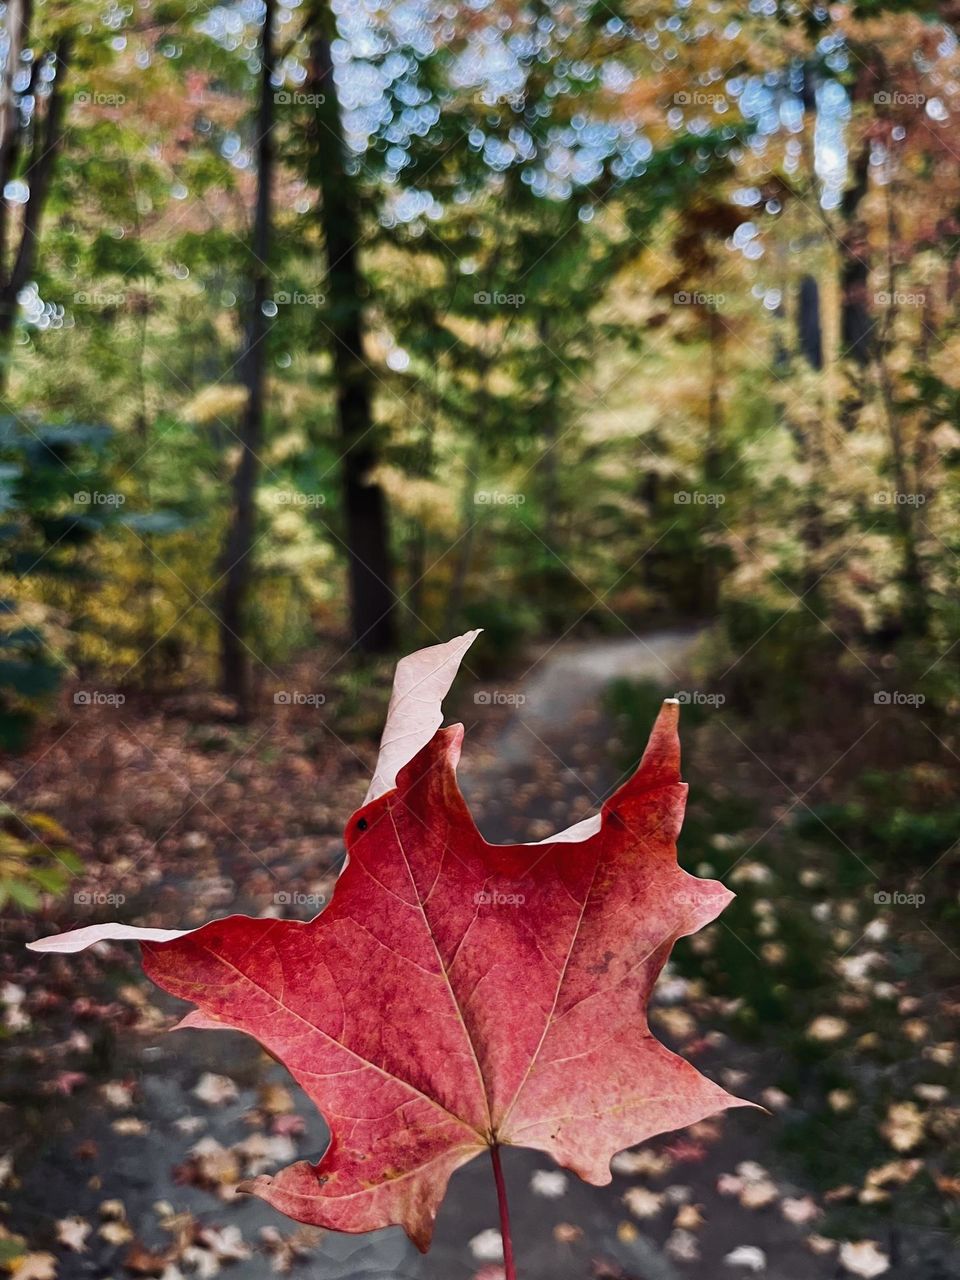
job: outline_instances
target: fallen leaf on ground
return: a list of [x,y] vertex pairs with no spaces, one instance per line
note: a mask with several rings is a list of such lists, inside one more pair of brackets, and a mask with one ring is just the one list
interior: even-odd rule
[[611,1168],[614,1173],[624,1176],[660,1176],[669,1171],[673,1162],[671,1157],[648,1148],[637,1151],[623,1151],[614,1156],[611,1162]]
[[914,1094],[923,1101],[931,1103],[937,1103],[945,1101],[949,1097],[949,1092],[946,1086],[934,1084],[920,1083],[914,1086]]
[[784,1110],[789,1106],[791,1101],[790,1096],[783,1091],[774,1087],[770,1087],[763,1090],[761,1094],[761,1100],[766,1107],[772,1111],[780,1111]]
[[858,1202],[862,1204],[869,1205],[884,1203],[890,1200],[890,1192],[883,1189],[866,1187],[859,1192],[857,1198]]
[[581,1227],[566,1223],[560,1223],[555,1226],[553,1230],[554,1239],[559,1243],[566,1244],[570,1244],[575,1243],[583,1237],[583,1231]]
[[865,1187],[885,1187],[891,1185],[903,1185],[913,1179],[923,1166],[923,1161],[919,1159],[891,1161],[868,1172],[865,1179]]
[[813,1233],[806,1238],[807,1247],[815,1254],[819,1256],[823,1256],[835,1252],[838,1244],[835,1240]]
[[55,1256],[47,1252],[29,1252],[15,1259],[10,1266],[11,1280],[55,1280],[57,1273],[57,1260]]
[[257,1133],[234,1145],[232,1152],[242,1159],[244,1176],[254,1177],[259,1175],[269,1168],[296,1159],[296,1147],[288,1136]]
[[45,1084],[46,1091],[69,1097],[79,1088],[87,1082],[88,1078],[85,1072],[71,1071],[61,1071],[54,1078]]
[[305,1131],[306,1126],[303,1118],[293,1114],[282,1114],[272,1117],[270,1128],[271,1133],[278,1136],[291,1137],[297,1137]]
[[830,1204],[847,1202],[857,1197],[858,1188],[852,1184],[843,1184],[825,1191],[823,1198],[826,1203]]
[[129,1109],[133,1104],[133,1098],[135,1087],[131,1082],[112,1081],[101,1086],[101,1093],[108,1105],[121,1110]]
[[844,1020],[833,1015],[821,1015],[814,1019],[807,1028],[807,1034],[810,1038],[823,1043],[831,1043],[839,1040],[849,1031],[849,1026]]
[[803,1225],[813,1221],[821,1215],[821,1210],[812,1197],[806,1196],[801,1198],[785,1197],[781,1203],[781,1213],[786,1220],[796,1225]]
[[173,1122],[174,1126],[179,1132],[190,1135],[203,1129],[207,1126],[207,1122],[203,1117],[197,1116],[186,1116],[178,1118]]
[[112,1245],[120,1245],[132,1241],[134,1233],[128,1224],[124,1221],[108,1221],[99,1228],[98,1235],[108,1243]]
[[251,1249],[245,1242],[239,1227],[231,1224],[222,1228],[204,1227],[197,1232],[197,1241],[220,1261],[239,1261],[251,1257]]
[[923,1140],[925,1123],[923,1114],[914,1102],[894,1103],[889,1107],[885,1121],[879,1126],[881,1133],[894,1150],[905,1152],[912,1150]]
[[482,1261],[503,1261],[503,1244],[501,1234],[496,1228],[488,1228],[481,1232],[470,1240],[468,1247],[475,1258]]
[[754,1246],[742,1245],[729,1252],[724,1258],[725,1265],[742,1268],[757,1273],[764,1271],[766,1267],[766,1256],[762,1250]]
[[125,1116],[112,1122],[111,1129],[116,1133],[122,1136],[141,1136],[149,1132],[150,1127],[147,1122],[137,1117]]
[[234,1081],[227,1077],[209,1072],[205,1072],[193,1090],[193,1094],[201,1101],[211,1106],[219,1106],[236,1099],[238,1095],[237,1087]]
[[667,1144],[664,1149],[666,1154],[676,1163],[698,1163],[706,1157],[708,1148],[701,1142],[697,1142],[686,1139],[680,1139],[675,1142]]
[[697,1238],[692,1232],[681,1229],[675,1229],[666,1241],[665,1250],[670,1257],[679,1262],[693,1262],[699,1260],[700,1254]]
[[286,1274],[298,1263],[309,1257],[312,1250],[319,1242],[322,1232],[306,1227],[284,1237],[275,1227],[263,1227],[260,1231],[260,1238],[264,1251],[271,1257],[271,1270],[276,1274]]
[[554,1199],[562,1197],[567,1190],[568,1180],[562,1172],[549,1170],[537,1170],[532,1176],[530,1182],[531,1190],[536,1194],[545,1198]]
[[130,1275],[159,1277],[163,1274],[170,1260],[169,1254],[152,1252],[140,1241],[135,1239],[124,1256],[123,1267]]
[[704,1217],[697,1206],[690,1204],[682,1205],[675,1217],[673,1226],[678,1229],[696,1231],[704,1224]]
[[663,1194],[667,1202],[672,1205],[677,1206],[688,1203],[692,1198],[693,1192],[691,1187],[683,1184],[673,1184],[666,1187]]
[[270,1115],[278,1116],[293,1112],[294,1108],[294,1101],[290,1090],[284,1085],[274,1082],[269,1082],[261,1085],[258,1091],[258,1104],[263,1111]]
[[856,1242],[845,1242],[840,1245],[839,1262],[851,1274],[870,1280],[874,1277],[884,1274],[889,1268],[889,1258],[873,1240],[867,1240]]
[[635,1187],[630,1189],[624,1194],[623,1200],[632,1214],[639,1219],[644,1220],[654,1217],[662,1210],[664,1199],[663,1195],[642,1187]]
[[91,1225],[78,1215],[56,1221],[56,1229],[57,1241],[65,1247],[76,1253],[85,1252],[87,1247],[85,1242],[92,1229]]
[[215,1190],[224,1186],[236,1184],[242,1175],[241,1160],[233,1150],[227,1149],[210,1136],[197,1142],[191,1150],[190,1158],[174,1171],[176,1181],[182,1184],[200,1186]]

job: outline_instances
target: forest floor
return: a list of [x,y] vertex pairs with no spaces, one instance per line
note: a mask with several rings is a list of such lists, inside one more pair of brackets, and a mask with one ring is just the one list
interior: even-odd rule
[[[70,831],[86,861],[86,872],[46,919],[26,916],[5,921],[0,979],[4,1012],[0,1162],[0,1258],[18,1279],[214,1276],[223,1268],[238,1280],[288,1271],[327,1280],[499,1280],[496,1201],[488,1162],[478,1159],[454,1175],[430,1253],[421,1258],[398,1229],[353,1238],[301,1228],[234,1188],[243,1177],[321,1152],[324,1124],[279,1066],[238,1033],[165,1032],[182,1010],[141,978],[134,949],[105,944],[76,957],[33,956],[22,949],[29,936],[108,918],[180,928],[232,911],[308,918],[333,889],[344,821],[362,798],[377,748],[365,708],[349,736],[319,707],[292,701],[241,727],[221,718],[215,699],[180,699],[83,708],[85,715],[54,725],[3,782],[17,806],[51,813]],[[886,1274],[896,1280],[943,1280],[957,1273],[944,1217],[960,1191],[940,1152],[959,1124],[948,1096],[955,1060],[938,966],[916,963],[915,916],[905,931],[888,924],[857,882],[840,893],[833,846],[796,845],[776,831],[803,779],[772,786],[766,765],[700,707],[683,739],[700,786],[680,848],[687,869],[728,877],[740,895],[727,922],[683,943],[659,985],[651,1020],[658,1035],[731,1090],[764,1103],[770,1114],[737,1110],[619,1157],[610,1187],[590,1187],[530,1150],[504,1154],[522,1280],[704,1280],[761,1274],[776,1280]],[[696,632],[667,630],[644,637],[544,648],[510,684],[462,681],[447,710],[468,726],[461,781],[484,835],[493,840],[537,840],[593,811],[641,750],[657,699],[682,687]],[[292,688],[312,688],[309,662],[291,675]]]

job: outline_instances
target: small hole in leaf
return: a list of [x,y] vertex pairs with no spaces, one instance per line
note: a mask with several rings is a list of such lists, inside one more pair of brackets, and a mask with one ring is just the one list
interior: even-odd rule
[[366,830],[368,826],[368,822],[366,818],[360,818],[357,823],[358,830],[362,831]]

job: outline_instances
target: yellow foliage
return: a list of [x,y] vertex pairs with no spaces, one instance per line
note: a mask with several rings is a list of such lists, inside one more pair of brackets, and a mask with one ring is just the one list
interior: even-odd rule
[[221,382],[212,384],[202,389],[184,406],[183,414],[186,419],[199,425],[210,425],[223,421],[233,424],[240,416],[247,402],[247,390],[241,385]]

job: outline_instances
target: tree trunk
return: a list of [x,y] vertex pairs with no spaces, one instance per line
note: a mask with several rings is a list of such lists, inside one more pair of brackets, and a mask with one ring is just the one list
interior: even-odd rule
[[242,711],[248,710],[249,690],[248,650],[244,640],[246,628],[246,608],[253,568],[251,552],[254,544],[256,492],[263,436],[265,355],[267,324],[264,308],[268,285],[272,197],[274,92],[271,80],[273,68],[273,22],[277,0],[265,0],[261,48],[261,72],[257,127],[257,191],[252,240],[253,284],[241,374],[248,394],[240,434],[242,453],[233,478],[233,510],[222,557],[220,608],[219,612],[222,691],[236,699]]
[[909,635],[925,636],[930,625],[924,571],[919,552],[917,531],[918,503],[925,495],[917,493],[915,487],[923,474],[914,466],[914,480],[909,479],[908,446],[904,431],[905,423],[896,405],[894,384],[887,359],[897,321],[897,273],[894,247],[899,239],[895,211],[897,196],[891,183],[886,189],[887,235],[887,280],[888,302],[878,341],[874,344],[873,351],[881,400],[889,438],[895,483],[894,499],[902,552],[901,579],[904,628]]
[[901,573],[903,621],[906,632],[914,636],[926,636],[929,626],[929,607],[927,601],[925,577],[918,549],[915,525],[915,511],[919,496],[913,491],[908,472],[905,446],[894,398],[894,391],[885,357],[880,353],[876,359],[881,395],[891,448],[895,486],[894,500],[902,553]]
[[328,0],[311,0],[307,13],[310,53],[307,93],[316,96],[316,125],[312,134],[312,176],[321,192],[320,220],[326,252],[329,329],[325,324],[322,336],[325,344],[332,337],[332,361],[342,458],[342,486],[349,571],[349,600],[353,645],[363,653],[387,652],[395,646],[396,609],[385,494],[372,477],[379,459],[373,424],[371,378],[363,351],[363,302],[365,290],[357,252],[362,233],[353,174],[348,171],[346,145],[333,74],[331,47],[336,24]]
[[[873,325],[868,296],[869,270],[867,236],[860,217],[860,206],[869,189],[871,142],[865,137],[850,163],[851,181],[844,191],[841,206],[843,226],[840,238],[841,334],[841,358],[849,358],[862,368],[869,363],[872,352],[871,332]],[[853,86],[851,94],[851,110],[855,111],[858,103],[868,98],[877,79],[873,68],[865,65]]]
[[[70,54],[70,38],[62,35],[51,55],[34,59],[34,69],[40,62],[52,64],[55,70],[43,119],[34,121],[31,154],[22,176],[29,186],[29,198],[24,210],[19,239],[10,266],[6,263],[9,213],[5,201],[0,200],[0,353],[0,395],[5,391],[18,306],[18,295],[30,278],[35,266],[42,218],[49,195],[56,160],[63,144],[65,109],[63,85]],[[16,66],[8,63],[0,89],[3,98],[0,128],[0,178],[5,186],[16,170],[22,151],[24,139],[12,100],[12,76]],[[10,17],[11,59],[15,48],[14,29],[18,32],[19,47],[16,56],[29,39],[30,5],[24,1]],[[31,81],[37,82],[35,69]]]
[[551,551],[555,551],[558,517],[558,476],[557,445],[559,439],[558,420],[560,410],[559,399],[560,381],[557,369],[557,360],[551,348],[552,337],[550,320],[546,314],[540,314],[537,320],[537,338],[547,361],[545,394],[538,408],[541,420],[540,430],[543,446],[537,466],[540,482],[543,521],[544,539]]
[[812,275],[804,275],[799,282],[799,289],[797,323],[797,335],[799,350],[811,368],[817,371],[823,370],[823,349],[819,286],[817,281]]

